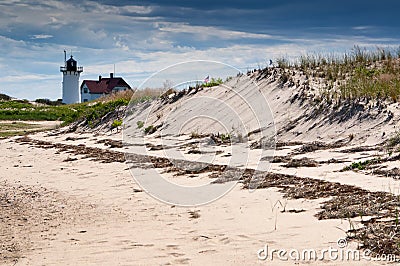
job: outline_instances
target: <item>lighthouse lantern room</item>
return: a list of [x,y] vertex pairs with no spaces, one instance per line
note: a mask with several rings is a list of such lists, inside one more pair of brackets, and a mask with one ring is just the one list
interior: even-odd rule
[[80,73],[83,72],[83,67],[78,67],[76,59],[75,61],[71,55],[70,59],[66,60],[66,51],[64,51],[64,66],[60,66],[60,72],[64,73],[63,74],[62,91],[62,102],[66,104],[79,103],[80,101],[79,81]]

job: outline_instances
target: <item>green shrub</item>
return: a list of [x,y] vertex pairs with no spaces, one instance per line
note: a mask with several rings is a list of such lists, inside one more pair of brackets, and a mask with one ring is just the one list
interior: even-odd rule
[[48,105],[56,106],[61,105],[63,104],[61,100],[53,101],[49,99],[36,99],[35,102],[43,104]]
[[231,140],[231,135],[227,133],[228,134],[220,134],[221,141],[224,143],[226,142],[230,142]]
[[87,123],[90,127],[94,127],[101,122],[101,118],[110,112],[112,112],[119,108],[120,106],[124,106],[128,105],[129,101],[126,99],[118,99],[114,101],[104,102],[100,102],[92,106],[85,111],[80,117],[82,118],[86,118]]
[[357,162],[353,162],[350,166],[347,166],[342,169],[343,171],[347,171],[356,169],[361,170],[365,170],[368,166],[382,162],[380,158],[373,158],[373,159],[362,161]]
[[115,120],[114,120],[111,126],[111,128],[119,128],[117,127],[122,126],[122,120],[117,120],[119,119]]
[[144,122],[142,121],[137,121],[137,125],[138,129],[142,128],[144,126]]
[[0,101],[7,101],[11,100],[11,97],[5,94],[0,93]]
[[151,134],[155,132],[156,131],[156,127],[155,127],[152,125],[149,126],[144,129],[144,132],[147,134]]

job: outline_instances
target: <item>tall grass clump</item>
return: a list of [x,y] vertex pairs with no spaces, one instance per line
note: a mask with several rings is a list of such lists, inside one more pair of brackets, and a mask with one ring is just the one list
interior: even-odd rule
[[127,90],[125,91],[121,91],[105,95],[99,98],[94,100],[93,102],[106,102],[113,101],[117,100],[122,99],[129,101],[135,92],[132,90]]
[[210,87],[217,86],[223,83],[223,80],[220,78],[210,78],[212,79],[208,82],[200,85],[200,87]]
[[283,69],[290,68],[292,65],[289,60],[283,57],[281,57],[277,59],[276,62],[278,67]]
[[400,131],[396,131],[393,136],[388,139],[386,144],[386,148],[389,150],[390,150],[399,145],[400,143]]
[[357,52],[356,57],[356,63],[351,72],[350,78],[339,88],[342,98],[349,99],[358,99],[362,98],[371,99],[378,99],[391,100],[395,102],[399,100],[400,92],[400,67],[399,54],[394,54],[387,50],[379,49],[374,52]]
[[114,101],[122,99],[126,101],[131,101],[134,103],[145,102],[143,101],[152,100],[158,98],[163,93],[163,89],[159,88],[144,88],[146,89],[130,90],[122,91],[106,95],[102,97],[95,100],[93,101],[96,102],[105,102]]
[[165,91],[165,89],[159,88],[146,88],[144,89],[136,90],[134,94],[132,95],[131,100],[131,101],[135,103],[138,102],[142,102],[150,100],[153,100],[160,97]]
[[[279,68],[286,69],[295,68],[303,72],[305,75],[316,78],[324,78],[331,88],[327,88],[328,92],[332,94],[330,98],[347,99],[378,99],[398,101],[400,96],[400,49],[380,48],[379,47],[373,50],[355,46],[352,50],[343,54],[338,55],[332,54],[308,54],[300,56],[296,61],[290,61],[284,58],[277,59],[277,64]],[[332,89],[334,84],[336,89]]]

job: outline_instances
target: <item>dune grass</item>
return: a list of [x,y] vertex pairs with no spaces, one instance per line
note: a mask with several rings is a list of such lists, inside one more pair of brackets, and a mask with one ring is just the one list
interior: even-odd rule
[[360,66],[355,68],[350,79],[340,87],[340,95],[344,98],[357,99],[357,98],[380,99],[389,99],[394,102],[398,101],[400,94],[400,69],[398,61],[396,65],[392,59],[383,60],[383,66],[372,68],[368,68],[364,66]]
[[96,102],[107,102],[111,101],[120,100],[122,99],[128,102],[132,100],[132,103],[137,103],[142,102],[160,97],[160,96],[163,92],[163,89],[154,88],[144,88],[146,89],[135,90],[135,91],[131,90],[123,91],[107,95],[97,99],[93,101]]
[[223,80],[220,78],[210,78],[212,79],[208,82],[200,85],[200,87],[210,87],[217,86],[223,83]]
[[294,69],[299,70],[307,76],[315,78],[324,78],[327,82],[326,90],[327,96],[339,102],[344,99],[365,99],[369,100],[376,99],[398,101],[400,96],[400,48],[396,50],[392,49],[376,48],[376,50],[369,50],[355,46],[352,51],[341,55],[332,55],[310,54],[301,56],[298,60],[290,61],[285,58],[279,58],[277,61],[278,68],[285,69]]
[[400,131],[395,131],[392,136],[387,140],[386,147],[388,151],[391,151],[396,147],[400,145]]

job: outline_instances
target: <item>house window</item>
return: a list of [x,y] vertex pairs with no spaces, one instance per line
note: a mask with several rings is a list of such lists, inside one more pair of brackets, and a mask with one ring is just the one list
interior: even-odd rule
[[88,93],[88,88],[86,86],[84,89],[84,93]]
[[82,101],[87,102],[88,102],[88,99],[85,99]]

